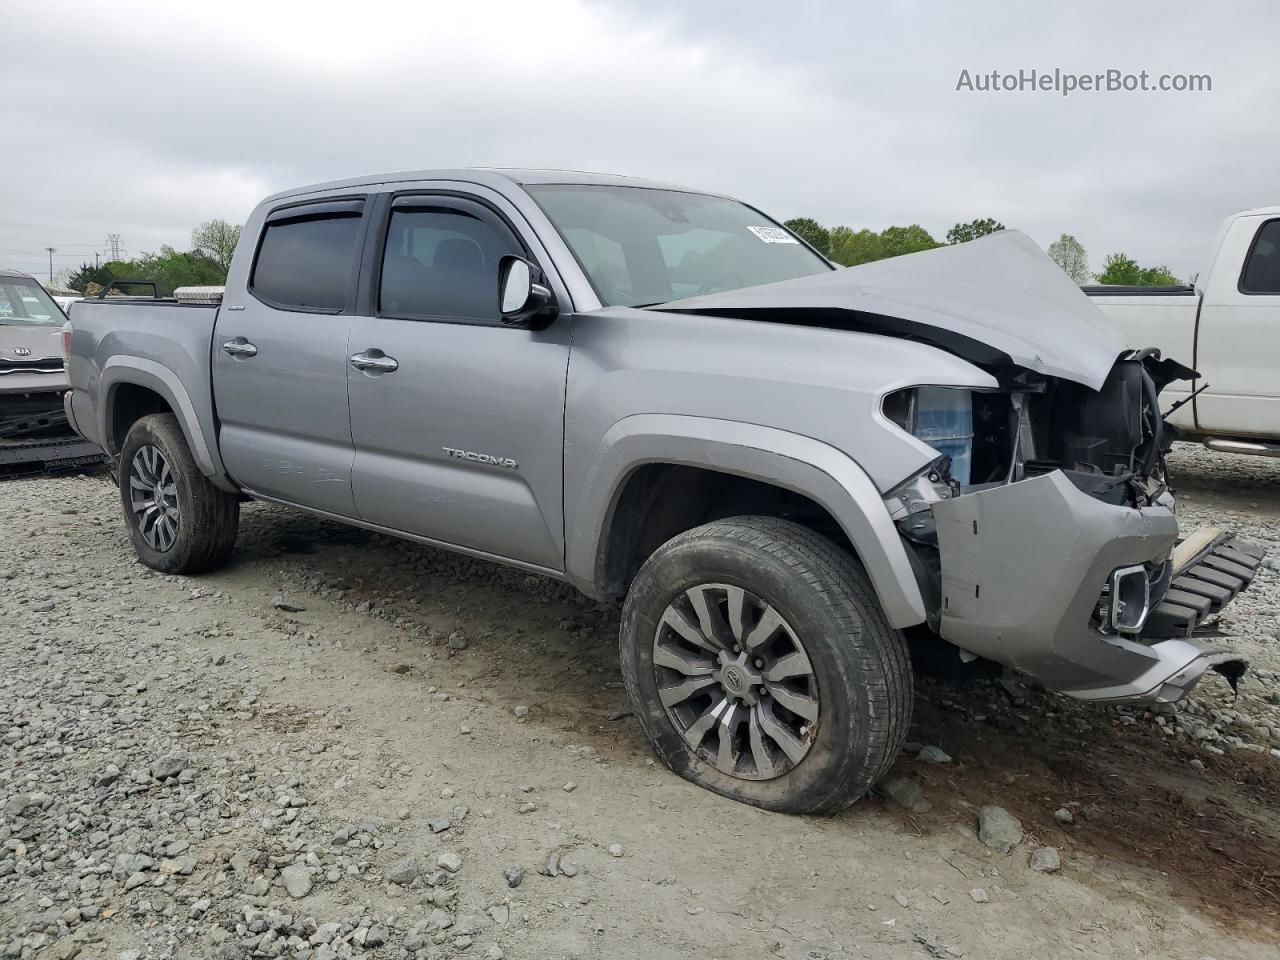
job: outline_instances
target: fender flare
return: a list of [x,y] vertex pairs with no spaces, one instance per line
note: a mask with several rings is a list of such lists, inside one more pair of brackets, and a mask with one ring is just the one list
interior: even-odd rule
[[165,399],[178,420],[198,468],[217,485],[230,491],[236,490],[227,479],[220,460],[201,427],[196,408],[181,381],[170,369],[155,361],[137,357],[117,356],[109,359],[103,367],[99,378],[98,393],[105,401],[98,406],[97,427],[104,447],[111,456],[118,456],[119,450],[111,441],[110,425],[114,412],[116,388],[123,385],[134,385],[150,389]]
[[814,500],[832,515],[847,535],[870,578],[890,624],[899,629],[926,621],[926,607],[905,548],[878,490],[864,470],[844,452],[813,438],[759,425],[709,418],[663,414],[638,414],[620,420],[604,435],[582,481],[577,521],[567,528],[566,565],[569,578],[589,595],[600,596],[599,569],[614,511],[628,479],[638,467],[654,463],[694,466],[753,479],[787,489]]

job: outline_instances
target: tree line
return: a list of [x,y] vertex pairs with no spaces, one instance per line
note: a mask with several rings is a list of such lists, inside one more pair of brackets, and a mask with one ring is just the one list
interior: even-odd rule
[[[921,225],[891,226],[877,233],[865,228],[856,231],[846,226],[825,227],[812,218],[802,217],[785,221],[786,226],[829,259],[844,266],[852,266],[902,255],[970,241],[1005,229],[1004,225],[992,218],[979,218],[966,223],[958,223],[948,230],[944,241],[938,241]],[[1095,274],[1090,272],[1087,251],[1073,235],[1063,234],[1048,249],[1048,254],[1075,283],[1082,285],[1094,280],[1101,284],[1152,286],[1178,284],[1178,280],[1166,266],[1143,267],[1124,253],[1113,253],[1105,258],[1102,271]]]
[[[65,286],[90,296],[114,280],[155,281],[159,295],[168,296],[179,286],[223,285],[242,229],[218,218],[201,224],[191,234],[191,250],[179,251],[168,245],[133,259],[83,265],[66,276]],[[941,242],[918,224],[888,227],[879,232],[842,226],[826,227],[809,217],[787,219],[785,225],[826,257],[845,267],[966,242],[1006,229],[1003,224],[992,218],[981,218],[952,226]],[[1171,285],[1180,282],[1165,265],[1145,267],[1120,251],[1105,257],[1102,271],[1091,275],[1087,251],[1073,235],[1065,234],[1048,246],[1048,254],[1076,284],[1086,284],[1092,279],[1102,284],[1141,286]]]
[[65,281],[66,286],[86,295],[94,295],[111,282],[121,280],[156,282],[158,296],[170,296],[177,287],[192,286],[223,285],[241,232],[241,227],[216,218],[202,224],[191,233],[191,250],[179,251],[168,245],[163,245],[158,252],[148,252],[129,260],[109,261],[98,264],[85,263],[70,272]]

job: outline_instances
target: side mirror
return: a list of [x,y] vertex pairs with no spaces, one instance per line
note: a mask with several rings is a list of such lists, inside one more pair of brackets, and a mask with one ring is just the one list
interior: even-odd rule
[[499,269],[499,298],[502,323],[511,325],[544,326],[556,317],[558,311],[553,293],[545,283],[541,271],[533,264],[519,256],[509,255],[501,259]]

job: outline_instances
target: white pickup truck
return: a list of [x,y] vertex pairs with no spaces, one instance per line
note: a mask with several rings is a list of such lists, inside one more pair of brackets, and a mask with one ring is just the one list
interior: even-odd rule
[[1164,355],[1190,362],[1200,376],[1189,388],[1184,381],[1173,385],[1161,395],[1174,403],[1196,394],[1168,418],[1188,439],[1203,440],[1210,448],[1230,452],[1280,456],[1280,206],[1241,211],[1227,218],[1215,239],[1211,261],[1194,286],[1154,287],[1091,286],[1083,289],[1113,322],[1130,346],[1158,345]]

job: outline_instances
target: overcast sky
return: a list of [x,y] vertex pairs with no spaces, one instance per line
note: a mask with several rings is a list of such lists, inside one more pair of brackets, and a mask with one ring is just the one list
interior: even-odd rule
[[[954,222],[987,215],[1026,231],[1043,246],[1068,231],[1086,246],[1095,270],[1116,249],[1184,276],[1201,268],[1220,218],[1237,209],[1280,203],[1280,72],[1275,69],[1280,7],[1274,0],[1210,4],[1186,2],[846,2],[695,0],[353,3],[220,0],[206,4],[2,0],[0,114],[6,139],[0,183],[0,264],[47,274],[46,246],[55,246],[54,270],[88,259],[116,232],[130,253],[187,243],[192,226],[216,216],[240,223],[263,194],[302,183],[387,170],[476,165],[563,167],[634,174],[738,195],[782,218],[803,215],[859,228],[918,222],[940,238]],[[1208,93],[980,93],[955,90],[960,74],[1031,69],[1211,74]]]

